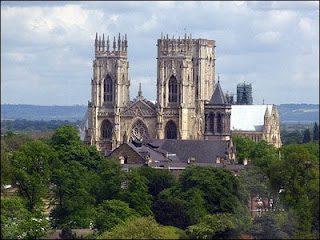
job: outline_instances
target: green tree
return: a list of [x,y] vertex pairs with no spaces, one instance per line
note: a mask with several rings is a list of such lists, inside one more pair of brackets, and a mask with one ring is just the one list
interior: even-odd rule
[[313,139],[314,141],[318,141],[319,139],[319,128],[317,123],[315,121],[313,131]]
[[175,179],[172,173],[168,171],[165,171],[160,169],[156,169],[148,167],[139,167],[141,168],[137,168],[138,173],[148,179],[148,185],[147,183],[148,188],[148,192],[155,198],[153,199],[157,199],[158,194],[163,190],[171,187],[175,185]]
[[[240,211],[245,217],[249,216],[249,210],[240,206],[248,204],[248,197],[242,193],[245,189],[241,185],[239,179],[235,177],[231,171],[221,168],[207,167],[193,166],[187,168],[180,177],[177,184],[173,187],[160,192],[159,199],[179,203],[187,214],[189,218],[184,218],[192,224],[198,223],[204,216],[208,214],[227,213],[236,214]],[[170,219],[170,221],[165,219],[166,223],[171,221],[175,223],[175,226],[188,226],[189,223],[185,223],[180,221],[176,222]],[[157,206],[156,217],[158,219],[163,219],[164,214]]]
[[306,129],[304,133],[303,142],[303,143],[307,143],[311,141],[311,137],[310,130],[308,129]]
[[76,161],[71,161],[67,163],[58,160],[54,162],[51,179],[53,184],[55,184],[55,190],[54,188],[56,206],[50,214],[53,219],[52,223],[54,227],[86,228],[88,228],[90,224],[94,219],[94,207],[95,199],[90,193],[91,182],[89,180],[89,172],[87,168]]
[[12,180],[12,168],[11,164],[9,160],[9,153],[7,144],[5,143],[3,139],[1,139],[1,191],[3,190],[2,188],[3,184],[11,184]]
[[227,213],[219,213],[221,214],[207,215],[197,224],[189,227],[188,227],[187,231],[187,235],[192,239],[223,239],[232,234],[230,234],[235,227],[235,220],[233,216],[231,214]]
[[105,200],[109,200],[114,199],[119,197],[121,191],[121,185],[125,173],[122,171],[121,166],[118,161],[103,158],[98,164],[96,174],[90,174],[91,182],[95,184],[93,184],[91,190],[92,195],[95,196],[96,200],[98,204],[102,203]]
[[152,207],[152,211],[154,214],[156,221],[164,225],[173,226],[181,229],[185,229],[189,226],[192,225],[190,217],[187,211],[184,207],[181,201],[177,199],[173,200],[163,199],[158,199],[153,203]]
[[33,140],[32,139],[30,136],[29,136],[25,134],[18,134],[11,131],[9,131],[4,135],[3,139],[5,142],[7,146],[8,150],[8,152],[16,151],[19,150],[20,146],[25,144]]
[[252,153],[256,145],[257,144],[248,138],[243,137],[239,136],[234,136],[233,139],[235,145],[237,150],[237,155],[238,161],[240,164],[244,161],[242,160],[251,158]]
[[123,223],[118,225],[110,232],[109,232],[103,234],[98,238],[103,239],[179,239],[181,232],[182,231],[178,229],[173,227],[167,227],[159,225],[151,216],[146,217],[134,218],[130,218]]
[[276,218],[274,214],[264,214],[260,217],[258,217],[254,219],[254,221],[253,225],[249,230],[248,232],[256,238],[254,239],[289,239],[289,235],[286,233],[282,231],[280,226],[277,222]]
[[48,197],[49,185],[49,176],[50,174],[48,162],[55,158],[54,152],[52,150],[48,145],[40,141],[31,141],[26,144],[21,146],[19,151],[14,152],[11,160],[13,168],[13,174],[18,186],[19,193],[27,202],[27,206],[30,211],[34,210],[35,206],[42,206],[42,198]]
[[129,204],[119,200],[104,200],[96,209],[95,224],[96,228],[100,231],[109,231],[115,226],[118,224],[123,223],[128,217],[137,216],[139,215],[134,211],[134,210],[129,207]]
[[282,189],[281,198],[285,202],[285,207],[293,210],[299,220],[295,226],[296,230],[295,237],[302,237],[307,238],[311,236],[312,229],[318,232],[319,226],[319,211],[314,211],[319,209],[319,161],[317,157],[309,152],[303,143],[303,145],[292,144],[281,148],[281,159],[277,161],[274,161],[270,168],[270,183],[273,189],[278,190]]
[[41,213],[37,212],[29,212],[23,199],[14,195],[13,197],[1,199],[1,239],[15,239],[24,238],[33,239],[37,239],[45,235],[45,231],[49,228],[48,222]]
[[131,208],[135,209],[140,215],[144,216],[151,215],[152,213],[151,209],[152,197],[153,196],[148,193],[148,186],[147,188],[148,180],[143,176],[139,175],[136,171],[132,171],[132,172],[127,173],[124,179],[123,180],[127,185],[127,189],[123,189],[120,193],[120,200],[127,202]]

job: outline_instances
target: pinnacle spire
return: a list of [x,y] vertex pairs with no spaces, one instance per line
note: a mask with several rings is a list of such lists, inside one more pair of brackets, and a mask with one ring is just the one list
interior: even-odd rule
[[140,81],[139,83],[139,87],[138,96],[142,96],[141,83]]

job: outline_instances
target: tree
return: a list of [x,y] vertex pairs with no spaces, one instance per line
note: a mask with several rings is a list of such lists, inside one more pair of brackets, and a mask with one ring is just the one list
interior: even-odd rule
[[289,235],[281,230],[281,226],[277,223],[275,215],[271,213],[267,213],[265,214],[264,214],[260,217],[255,218],[254,221],[253,226],[247,231],[257,239],[288,239]]
[[243,137],[239,136],[234,136],[233,139],[234,142],[237,150],[237,154],[238,162],[242,164],[244,159],[249,159],[251,156],[254,149],[256,145],[256,143],[248,138]]
[[308,129],[306,129],[304,133],[303,142],[303,143],[307,143],[311,141],[311,137],[310,130]]
[[119,199],[128,203],[129,203],[130,208],[132,208],[136,210],[139,214],[143,216],[147,216],[152,214],[151,207],[151,203],[152,197],[148,192],[148,186],[147,188],[148,181],[145,177],[140,175],[135,171],[127,173],[123,180],[123,181],[127,183],[127,189],[123,189],[120,193]]
[[310,237],[313,230],[318,231],[319,227],[319,169],[319,162],[318,157],[310,153],[304,145],[309,145],[310,143],[306,144],[300,145],[295,144],[289,145],[281,148],[281,159],[277,161],[274,161],[270,168],[270,183],[273,189],[278,191],[282,188],[281,199],[285,202],[285,207],[293,210],[299,220],[295,228],[295,237]]
[[23,199],[14,195],[13,197],[1,199],[1,239],[15,239],[24,238],[37,239],[40,237],[45,235],[45,230],[49,227],[48,222],[41,213],[37,212],[29,212]]
[[109,231],[118,224],[122,223],[128,218],[134,216],[138,216],[138,215],[134,210],[129,207],[129,204],[119,200],[105,200],[96,208],[95,225],[98,230],[103,232],[104,231]]
[[32,139],[30,136],[29,136],[25,134],[18,134],[11,131],[8,131],[4,136],[3,138],[7,146],[9,152],[15,151],[19,150],[20,146],[25,144],[33,140]]
[[3,190],[2,188],[3,184],[11,184],[12,180],[12,168],[11,164],[9,160],[9,153],[7,144],[5,143],[3,139],[1,139],[1,191]]
[[94,207],[95,199],[90,193],[91,182],[89,180],[90,173],[87,168],[83,166],[78,161],[71,161],[66,164],[59,160],[56,160],[52,166],[53,167],[51,179],[52,183],[56,186],[54,190],[56,206],[50,214],[53,220],[52,225],[56,227],[84,228],[88,228],[90,224],[94,219]]
[[110,232],[109,232],[103,234],[98,238],[103,239],[179,239],[181,232],[182,231],[178,229],[173,227],[167,227],[159,225],[151,216],[146,217],[134,218],[130,218],[123,223],[118,225]]
[[16,181],[19,190],[19,194],[27,201],[27,206],[30,211],[34,210],[35,207],[42,205],[42,198],[47,197],[49,189],[49,176],[50,174],[48,162],[55,158],[55,155],[51,148],[46,144],[40,141],[31,141],[26,144],[21,146],[19,151],[14,152],[11,160],[13,168],[13,174]]
[[315,121],[314,125],[313,134],[313,139],[314,141],[318,141],[319,139],[319,128],[317,123]]
[[165,199],[157,199],[152,206],[152,212],[154,213],[155,219],[158,222],[163,225],[173,226],[181,229],[185,229],[189,226],[192,225],[191,220],[187,211],[179,200],[174,200],[176,201]]
[[122,181],[123,183],[124,174],[126,174],[122,171],[121,166],[118,161],[103,158],[98,164],[96,174],[90,174],[91,182],[95,184],[93,184],[91,190],[91,194],[95,197],[98,204],[102,203],[105,200],[109,200],[119,198],[120,192],[122,191],[121,186]]
[[137,168],[138,173],[142,176],[146,177],[148,180],[148,185],[147,183],[148,189],[148,193],[152,195],[154,199],[157,199],[159,193],[163,190],[171,187],[175,185],[175,179],[172,173],[168,171],[165,171],[160,169],[156,169],[148,167],[139,167],[141,168]]
[[192,239],[217,239],[221,238],[223,239],[230,234],[235,227],[235,220],[233,216],[231,214],[227,213],[219,213],[221,214],[207,215],[197,224],[189,227],[188,227],[187,231],[187,235]]
[[[241,208],[241,204],[246,205],[248,204],[248,198],[241,192],[245,191],[238,180],[231,171],[223,168],[207,167],[193,166],[187,168],[180,177],[177,184],[173,187],[162,191],[159,195],[159,200],[178,203],[183,207],[182,213],[187,213],[188,217],[180,218],[180,222],[173,219],[163,220],[165,216],[172,217],[161,212],[161,208],[157,207],[156,210],[156,218],[161,220],[162,223],[169,222],[173,222],[177,226],[185,227],[199,222],[204,216],[208,214],[226,213],[237,214],[239,210],[244,216],[249,216],[249,212],[248,209]],[[187,222],[182,222],[184,218]]]

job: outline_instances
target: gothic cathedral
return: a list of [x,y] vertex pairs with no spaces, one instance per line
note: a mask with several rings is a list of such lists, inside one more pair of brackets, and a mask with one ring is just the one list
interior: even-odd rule
[[227,102],[219,84],[215,84],[215,41],[204,39],[192,39],[191,35],[176,39],[161,36],[157,43],[158,50],[157,63],[157,100],[155,104],[149,101],[143,97],[140,84],[138,95],[132,102],[129,98],[129,92],[130,82],[128,76],[128,45],[127,36],[119,35],[118,40],[114,36],[111,47],[109,37],[105,39],[104,35],[95,38],[95,58],[93,62],[93,77],[91,81],[92,90],[91,94],[92,98],[88,105],[88,125],[84,139],[86,143],[96,145],[100,152],[114,149],[124,142],[128,142],[132,140],[153,139],[185,139],[230,140],[230,116],[231,106]]

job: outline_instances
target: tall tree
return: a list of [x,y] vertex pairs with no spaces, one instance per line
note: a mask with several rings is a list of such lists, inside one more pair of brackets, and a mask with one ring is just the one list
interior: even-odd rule
[[313,140],[315,141],[319,140],[319,128],[317,123],[315,121],[313,131]]
[[49,180],[50,172],[48,163],[54,159],[55,155],[51,148],[46,144],[40,141],[31,141],[26,144],[21,146],[19,151],[13,152],[11,160],[13,168],[13,174],[16,181],[19,190],[19,194],[27,201],[27,208],[31,211],[38,205],[42,205],[42,198],[47,197],[49,190]]
[[311,141],[311,136],[309,128],[305,130],[303,139],[303,143],[307,143]]
[[120,200],[127,202],[131,208],[135,209],[139,214],[143,216],[147,216],[152,214],[151,207],[152,201],[152,195],[149,194],[147,184],[148,184],[148,180],[143,176],[134,171],[126,174],[125,178],[122,180],[127,183],[127,188],[122,189],[120,193]]

